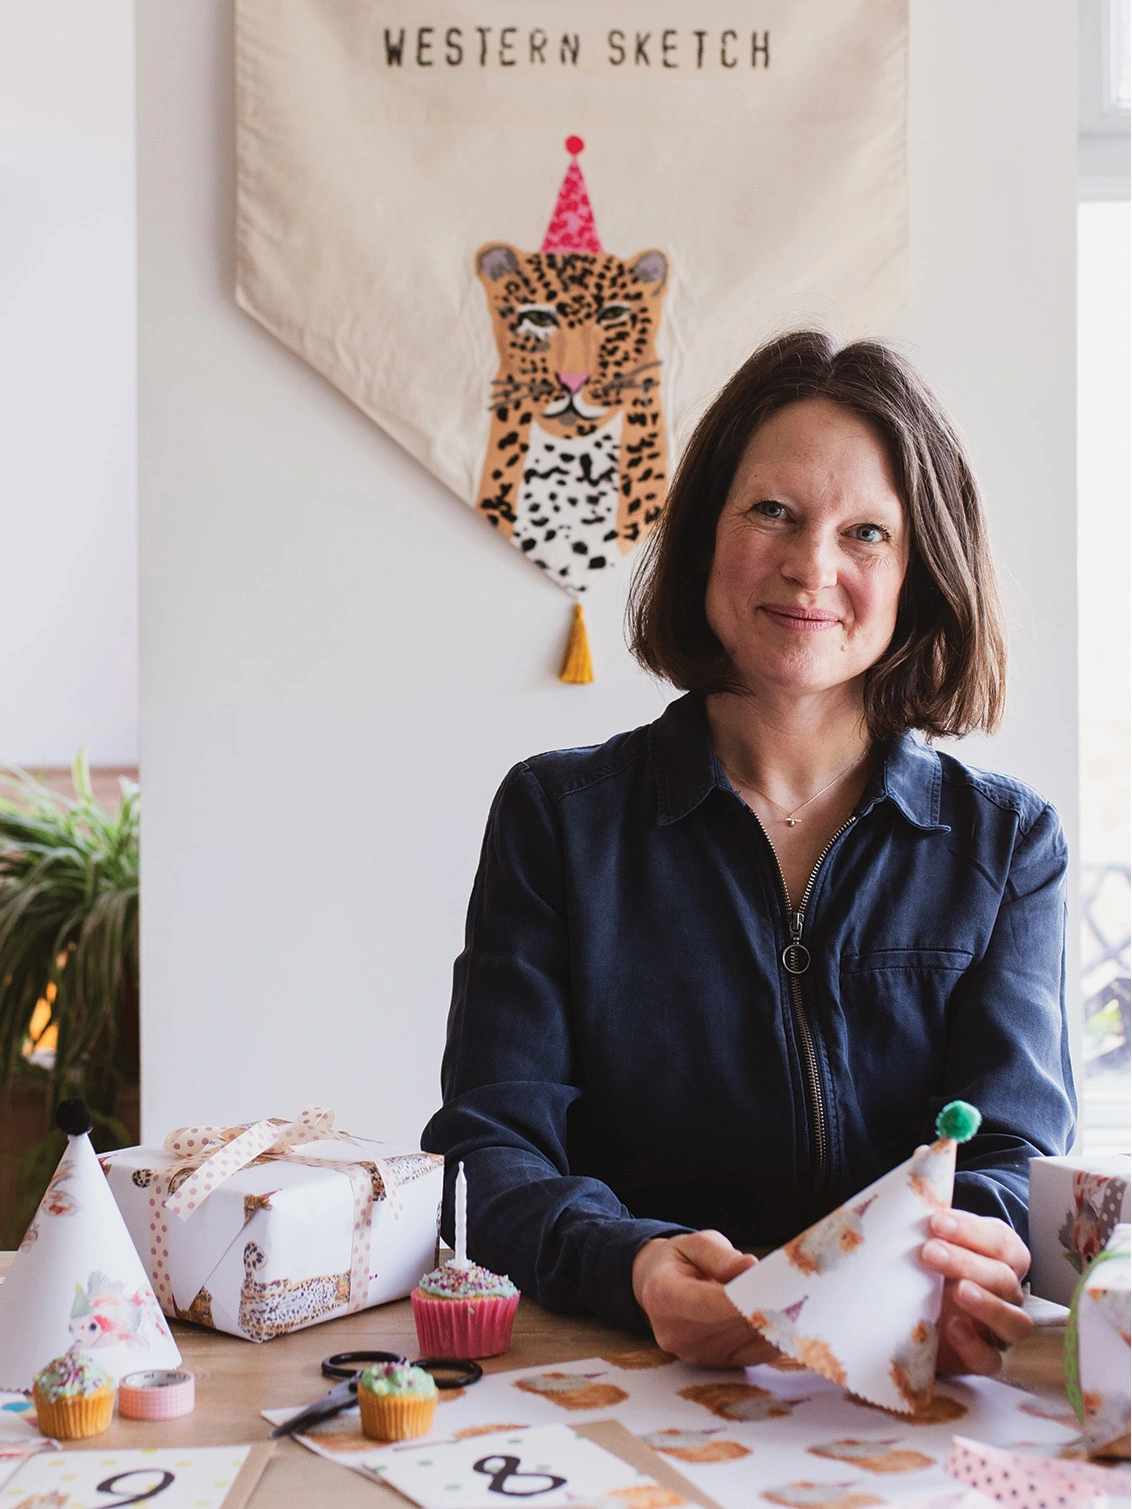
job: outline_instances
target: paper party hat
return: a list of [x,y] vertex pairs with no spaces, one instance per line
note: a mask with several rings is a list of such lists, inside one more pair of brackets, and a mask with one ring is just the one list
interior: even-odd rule
[[923,1266],[919,1255],[932,1213],[951,1208],[957,1142],[973,1137],[981,1117],[976,1109],[959,1100],[945,1107],[937,1122],[938,1141],[920,1148],[906,1161],[726,1286],[728,1297],[752,1325],[785,1354],[873,1404],[909,1414],[923,1410],[932,1402],[943,1279]]
[[116,1381],[125,1373],[140,1369],[177,1367],[181,1358],[89,1139],[90,1117],[83,1101],[62,1101],[56,1122],[68,1135],[68,1145],[0,1290],[0,1389],[30,1390],[34,1375],[50,1361],[71,1350],[91,1354],[103,1371]]
[[566,139],[566,148],[571,156],[541,249],[545,253],[602,255],[602,248],[586,186],[577,158],[584,148],[584,140],[573,135]]

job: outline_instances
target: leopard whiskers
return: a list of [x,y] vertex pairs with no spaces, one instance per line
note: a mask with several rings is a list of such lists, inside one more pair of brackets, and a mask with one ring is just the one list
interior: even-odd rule
[[[659,359],[640,364],[630,371],[615,373],[600,382],[592,383],[588,388],[592,401],[606,405],[618,403],[629,391],[647,393],[659,387],[659,378],[655,374],[660,365]],[[560,384],[546,377],[520,379],[509,374],[492,379],[489,410],[505,404],[524,402],[537,403],[559,397],[561,392]]]
[[487,406],[489,410],[503,403],[513,403],[522,401],[535,402],[544,399],[553,399],[561,392],[559,385],[545,378],[531,379],[521,381],[512,377],[494,378],[491,387],[491,399]]
[[641,374],[660,367],[659,359],[641,365],[627,373],[615,373],[594,389],[595,401],[606,401],[610,398],[618,398],[624,391],[639,390],[647,391],[658,385],[658,377],[645,377],[642,381]]

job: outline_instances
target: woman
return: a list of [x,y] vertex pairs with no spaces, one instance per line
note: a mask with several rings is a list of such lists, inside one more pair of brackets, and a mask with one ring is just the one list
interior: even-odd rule
[[961,445],[933,398],[903,359],[875,342],[837,349],[826,336],[802,331],[769,343],[737,372],[695,430],[634,591],[631,646],[645,666],[687,692],[654,723],[596,747],[537,756],[512,770],[493,804],[457,970],[443,1073],[445,1105],[425,1129],[424,1146],[465,1162],[471,1190],[470,1250],[547,1306],[651,1330],[659,1344],[687,1360],[726,1366],[765,1359],[769,1348],[733,1310],[721,1286],[755,1260],[739,1249],[776,1247],[911,1153],[946,1100],[964,1097],[983,1111],[982,1131],[960,1151],[953,1214],[935,1216],[921,1260],[945,1277],[940,1370],[990,1373],[1030,1325],[1021,1310],[1028,1159],[1066,1150],[1074,1112],[1062,994],[1065,846],[1055,811],[1020,782],[972,769],[916,739],[994,729],[1002,712],[1005,647],[978,491]]

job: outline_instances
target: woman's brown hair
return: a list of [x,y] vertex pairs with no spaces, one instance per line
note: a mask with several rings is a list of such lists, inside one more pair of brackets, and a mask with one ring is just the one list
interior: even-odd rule
[[906,514],[911,546],[893,637],[883,656],[867,671],[864,692],[865,718],[873,739],[882,740],[916,728],[930,737],[959,736],[981,729],[992,733],[1002,718],[1007,654],[999,596],[978,486],[960,440],[938,402],[908,362],[878,341],[858,341],[840,349],[824,332],[800,331],[775,338],[756,351],[732,377],[697,425],[675,475],[661,523],[648,542],[631,590],[628,617],[631,649],[643,666],[681,689],[704,693],[739,690],[730,661],[707,621],[704,599],[714,551],[716,524],[744,450],[761,423],[790,403],[819,398],[840,404],[870,421],[888,445]]

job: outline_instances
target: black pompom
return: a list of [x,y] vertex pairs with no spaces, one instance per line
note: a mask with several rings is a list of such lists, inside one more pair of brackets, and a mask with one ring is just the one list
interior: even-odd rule
[[55,1119],[58,1128],[71,1136],[79,1136],[90,1132],[93,1122],[86,1102],[80,1098],[62,1100],[56,1108]]

